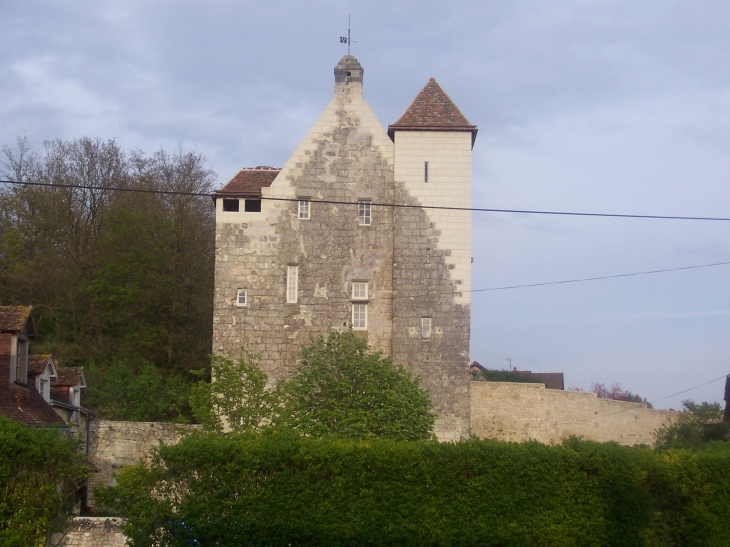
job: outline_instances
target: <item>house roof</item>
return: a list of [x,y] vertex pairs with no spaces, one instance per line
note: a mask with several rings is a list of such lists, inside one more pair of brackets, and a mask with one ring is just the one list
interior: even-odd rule
[[35,426],[67,426],[61,418],[34,388],[31,387],[27,389],[16,389],[4,391],[0,399],[0,414],[16,421]]
[[463,131],[472,133],[472,146],[476,137],[477,127],[469,122],[450,98],[439,85],[433,77],[428,82],[402,116],[393,124],[389,125],[388,132],[390,139],[394,140],[395,131]]
[[63,368],[57,368],[56,378],[51,381],[51,387],[74,387],[78,385],[81,387],[86,387],[85,377],[83,367],[67,367]]
[[32,306],[0,306],[0,332],[10,332],[14,333],[23,331],[30,321],[30,329],[28,329],[28,335],[34,339],[36,335],[35,326],[32,313]]
[[[512,370],[513,373],[532,377],[534,379],[544,384],[546,389],[564,390],[564,373],[547,373]],[[476,368],[486,373],[489,370],[476,361],[473,361],[469,368]]]
[[[50,362],[52,366],[53,364],[51,354],[40,354],[36,355],[28,355],[28,375],[39,375],[43,373]],[[55,375],[55,367],[53,372]]]
[[213,193],[213,198],[226,197],[261,197],[261,188],[270,186],[281,170],[280,168],[269,167],[265,166],[259,166],[254,168],[243,168],[225,185],[220,189]]

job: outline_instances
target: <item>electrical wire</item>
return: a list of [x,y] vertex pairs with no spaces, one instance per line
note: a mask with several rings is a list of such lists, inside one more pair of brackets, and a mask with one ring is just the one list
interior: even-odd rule
[[[457,207],[414,204],[399,204],[370,202],[370,206],[400,209],[418,209],[481,212],[539,215],[637,219],[670,220],[715,221],[730,222],[730,217],[679,216],[665,215],[598,213],[537,210]],[[202,197],[224,197],[224,195],[216,193],[191,192],[112,187],[55,183],[46,183],[0,180],[0,183],[8,184],[58,188],[69,188],[95,190],[140,193]],[[309,199],[310,203],[318,203],[357,206],[359,202],[333,200],[315,200]],[[264,201],[298,202],[303,200],[296,198],[256,197]]]

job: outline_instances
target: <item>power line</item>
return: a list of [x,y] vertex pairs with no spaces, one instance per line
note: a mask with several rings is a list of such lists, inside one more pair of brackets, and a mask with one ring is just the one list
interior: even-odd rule
[[[481,208],[475,208],[423,205],[417,204],[399,204],[370,202],[370,206],[403,209],[419,209],[499,213],[585,217],[666,220],[718,221],[729,222],[730,217],[682,216],[602,213],[513,209]],[[182,195],[198,197],[224,197],[223,195],[214,193],[192,192],[157,190],[134,188],[106,187],[101,186],[54,183],[22,182],[20,181],[0,180],[0,183],[19,185],[60,188],[70,188],[95,190],[145,193],[167,195]],[[358,205],[358,202],[333,200],[316,200],[308,199],[312,203],[319,203],[341,205]],[[297,202],[302,200],[295,198],[260,197],[255,199],[268,201]]]

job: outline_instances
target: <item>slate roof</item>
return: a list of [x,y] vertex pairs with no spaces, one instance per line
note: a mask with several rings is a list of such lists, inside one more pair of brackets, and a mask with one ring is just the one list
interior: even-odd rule
[[[19,332],[23,330],[32,312],[32,306],[0,306],[0,332]],[[35,336],[35,329],[33,328],[33,332],[28,334]]]
[[42,374],[45,370],[48,364],[48,362],[51,358],[51,354],[40,354],[36,355],[28,355],[28,361],[27,370],[29,375],[38,375]]
[[253,168],[243,168],[225,185],[220,189],[213,193],[214,199],[220,197],[261,197],[261,188],[270,186],[281,170],[280,168],[261,166]]
[[[67,367],[63,368],[57,368],[57,373],[56,378],[51,380],[51,387],[73,387],[79,384],[84,375],[83,371],[83,367]],[[86,383],[83,381],[82,386]]]
[[0,397],[0,414],[16,421],[35,426],[61,426],[65,428],[66,424],[62,419],[34,388],[32,387],[26,389],[15,389],[4,391]]
[[402,116],[393,124],[389,125],[388,132],[390,139],[394,140],[395,131],[463,131],[472,133],[472,145],[476,137],[477,127],[469,122],[450,98],[439,85],[433,77],[428,82]]
[[[544,384],[546,389],[564,390],[564,373],[545,373],[526,371],[520,371],[514,370],[513,373],[528,376]],[[473,361],[469,368],[477,368],[483,372],[487,372],[489,370],[476,361]]]

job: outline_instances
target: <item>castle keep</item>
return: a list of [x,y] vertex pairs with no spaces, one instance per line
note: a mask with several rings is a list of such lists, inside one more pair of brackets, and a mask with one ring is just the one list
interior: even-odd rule
[[273,383],[286,378],[296,365],[300,347],[312,337],[350,328],[366,336],[374,349],[380,349],[421,378],[422,385],[430,391],[437,418],[436,433],[443,441],[469,435],[469,361],[471,258],[471,212],[420,208],[423,206],[471,207],[471,151],[478,128],[472,126],[432,77],[400,119],[385,130],[363,97],[363,68],[354,56],[344,56],[335,68],[335,95],[283,168],[259,167],[242,169],[216,195],[216,268],[213,351],[217,355],[238,356],[241,346],[262,356],[261,365]]

